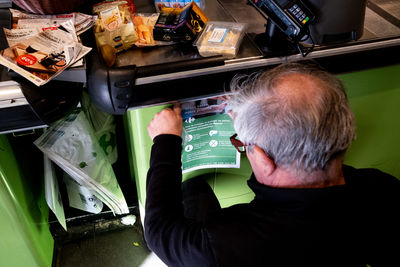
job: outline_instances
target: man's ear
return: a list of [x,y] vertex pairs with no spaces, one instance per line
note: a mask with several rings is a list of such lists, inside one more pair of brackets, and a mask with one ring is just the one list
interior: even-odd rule
[[251,152],[247,150],[247,156],[252,166],[253,170],[254,173],[258,180],[269,176],[275,171],[276,167],[274,160],[269,157],[259,146],[255,145],[254,145],[252,150]]

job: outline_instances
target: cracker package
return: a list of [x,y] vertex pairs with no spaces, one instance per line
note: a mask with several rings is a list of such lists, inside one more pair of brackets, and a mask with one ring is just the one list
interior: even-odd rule
[[204,30],[194,44],[198,49],[201,56],[208,57],[206,56],[222,55],[228,58],[234,58],[238,52],[239,48],[247,27],[247,24],[243,23],[225,22],[209,21],[206,25]]

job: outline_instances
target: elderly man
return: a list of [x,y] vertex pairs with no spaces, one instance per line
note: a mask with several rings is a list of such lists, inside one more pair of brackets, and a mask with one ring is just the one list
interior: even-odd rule
[[[145,226],[145,236],[149,246],[168,266],[368,266],[400,266],[399,246],[400,236],[400,222],[396,213],[400,211],[400,181],[389,175],[374,169],[356,169],[342,164],[344,155],[355,136],[354,117],[349,107],[343,85],[336,77],[313,66],[293,63],[282,65],[268,71],[246,77],[237,77],[231,84],[232,95],[228,101],[232,109],[231,115],[238,138],[231,138],[233,144],[241,151],[245,151],[254,172],[247,183],[256,195],[252,202],[221,209],[210,188],[199,179],[190,180],[181,185],[181,142],[182,122],[179,104],[172,109],[166,109],[156,115],[147,128],[153,143],[150,166],[147,179],[147,192]],[[193,198],[197,187],[202,200],[194,205],[189,200]],[[185,186],[192,181],[196,186]],[[205,208],[196,208],[204,204]]]

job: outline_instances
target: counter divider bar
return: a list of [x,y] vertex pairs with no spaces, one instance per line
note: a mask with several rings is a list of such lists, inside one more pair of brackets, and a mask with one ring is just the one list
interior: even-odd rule
[[286,62],[291,62],[303,59],[313,59],[359,52],[382,48],[392,47],[400,44],[400,38],[392,39],[369,43],[360,44],[313,51],[307,57],[303,57],[299,54],[288,56],[267,58],[263,57],[255,57],[255,59],[239,60],[239,63],[234,60],[226,60],[225,65],[201,69],[191,70],[145,77],[137,78],[134,85],[142,85],[159,82],[162,82],[199,76],[224,72],[233,71],[249,68],[254,68],[278,64]]

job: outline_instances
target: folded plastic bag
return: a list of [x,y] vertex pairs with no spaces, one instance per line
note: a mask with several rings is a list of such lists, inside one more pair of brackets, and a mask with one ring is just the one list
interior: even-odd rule
[[98,198],[108,206],[114,213],[119,214],[129,213],[125,199],[116,179],[114,172],[110,163],[102,148],[100,146],[89,123],[84,114],[81,110],[77,110],[56,123],[33,143],[54,162],[80,184],[95,192]]
[[94,105],[90,99],[89,95],[85,92],[83,92],[81,102],[83,110],[88,120],[94,131],[95,135],[98,140],[100,145],[108,158],[111,164],[113,164],[117,161],[118,155],[117,146],[116,129],[116,125],[114,115],[104,112],[100,110]]

